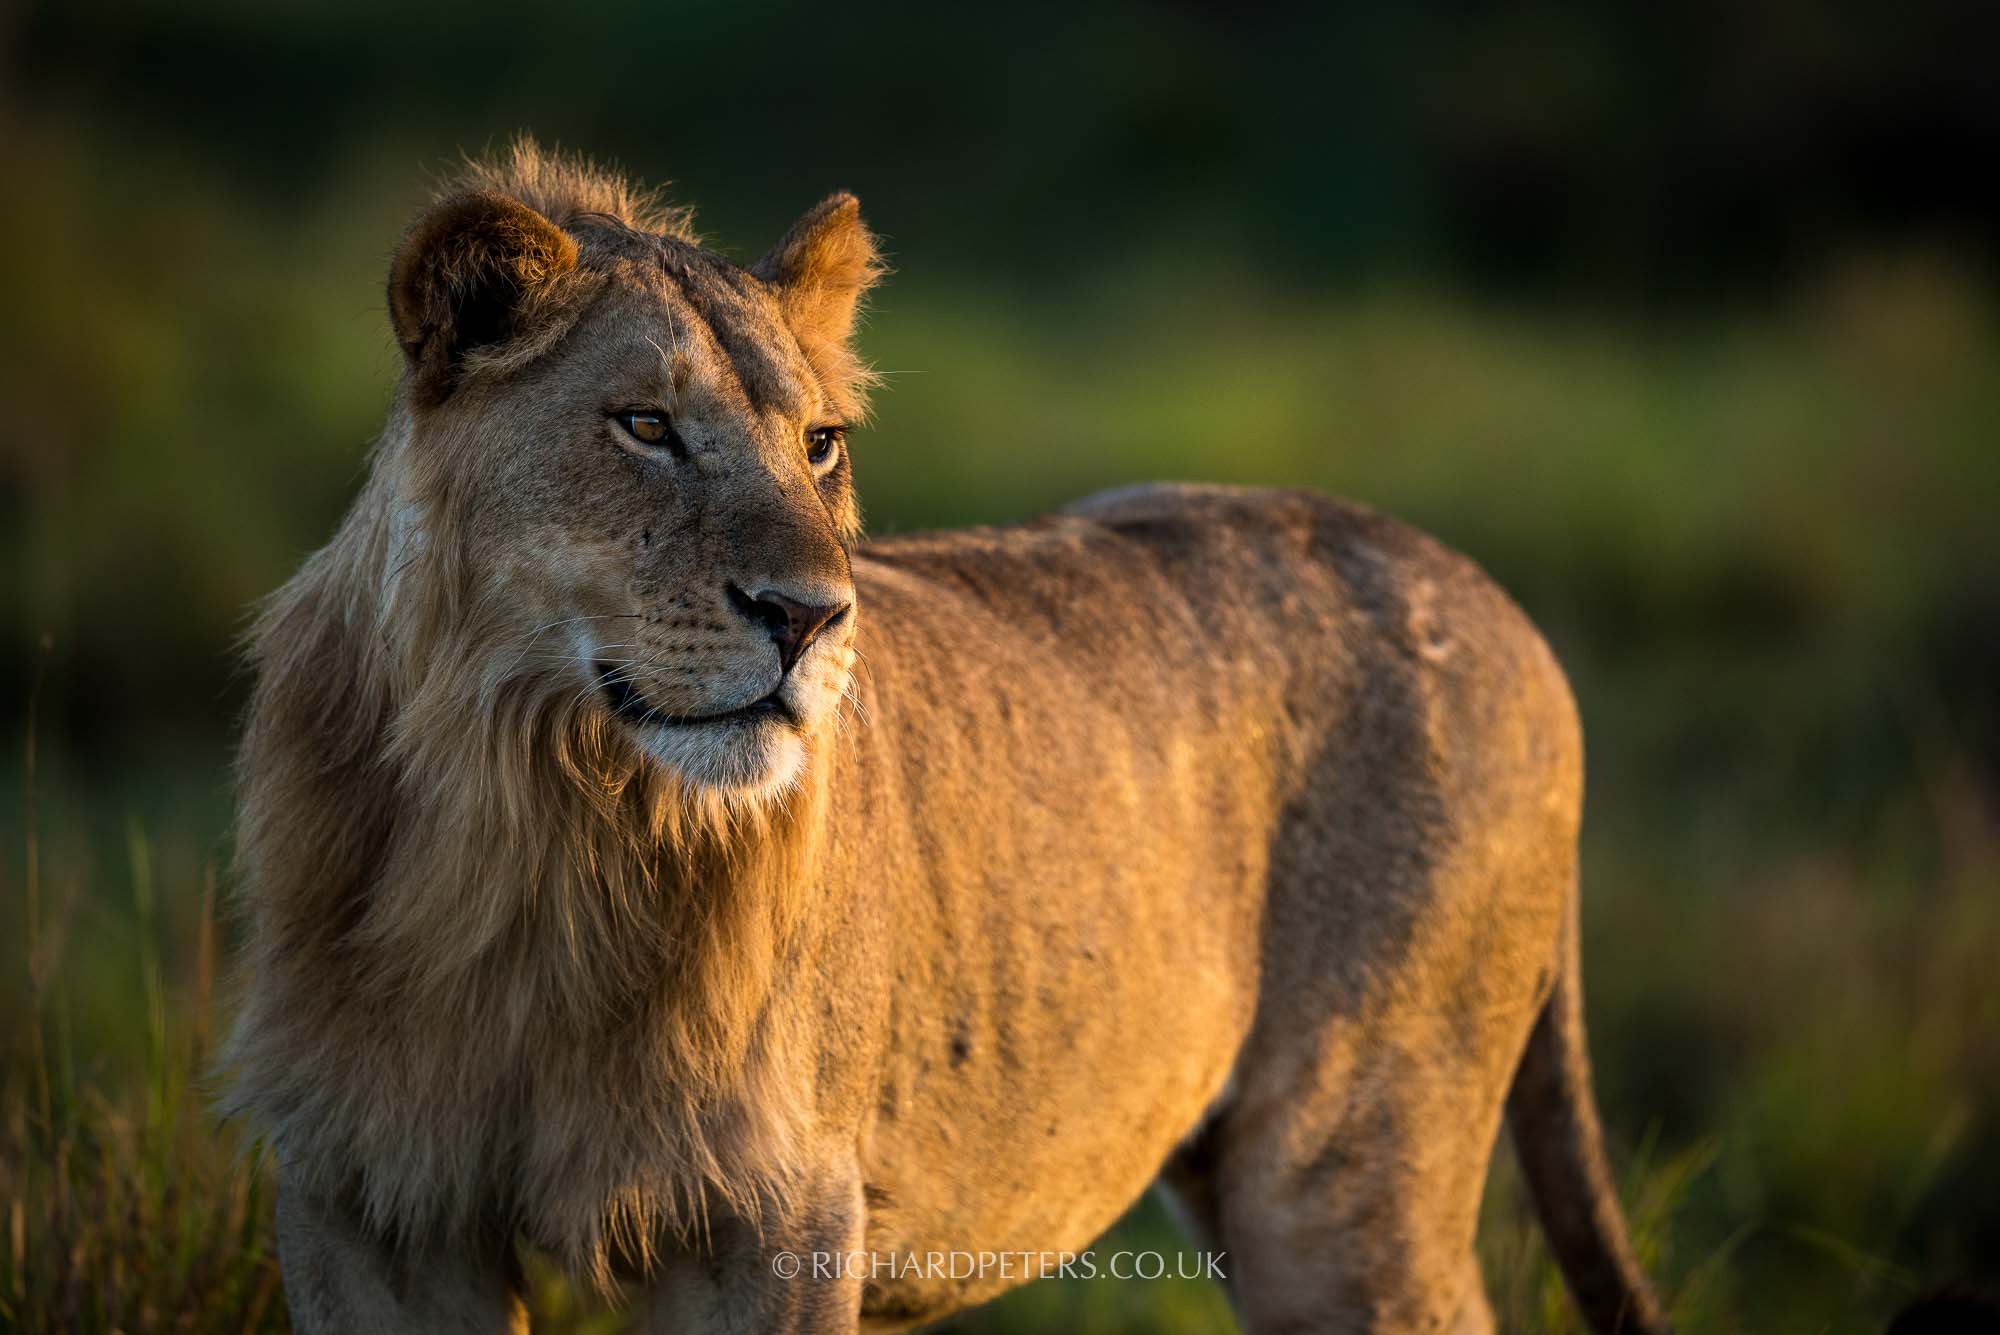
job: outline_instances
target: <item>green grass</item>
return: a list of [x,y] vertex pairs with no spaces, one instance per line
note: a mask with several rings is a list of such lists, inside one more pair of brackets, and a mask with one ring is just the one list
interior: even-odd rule
[[[211,862],[195,884],[170,886],[176,917],[192,913],[191,932],[176,933],[163,924],[152,844],[135,822],[124,848],[130,953],[108,999],[99,981],[80,997],[63,965],[69,952],[103,949],[89,921],[110,909],[66,860],[45,866],[32,739],[27,756],[18,920],[7,925],[21,949],[10,962],[27,986],[16,1052],[0,1095],[0,1199],[7,1200],[6,1245],[0,1257],[0,1322],[25,1331],[283,1330],[283,1306],[270,1236],[270,1189],[252,1150],[215,1124],[201,1093],[214,1008],[216,875]],[[118,1056],[80,1048],[73,1036],[78,1006],[110,1000],[136,1034]],[[177,934],[188,946],[166,960],[162,951]]]

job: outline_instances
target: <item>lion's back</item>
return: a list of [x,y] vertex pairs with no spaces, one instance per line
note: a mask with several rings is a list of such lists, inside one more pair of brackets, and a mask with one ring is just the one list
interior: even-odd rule
[[977,689],[984,673],[1040,672],[1057,696],[1052,708],[1117,705],[1168,721],[1195,700],[1201,714],[1279,738],[1295,763],[1307,767],[1328,746],[1375,760],[1384,775],[1422,759],[1427,782],[1446,786],[1455,804],[1561,806],[1573,817],[1581,781],[1581,743],[1573,699],[1555,657],[1530,619],[1474,562],[1415,528],[1356,503],[1309,491],[1163,483],[1100,492],[1026,525],[910,535],[869,546],[857,568],[865,605],[903,623],[949,621],[953,629],[916,648],[937,681]]

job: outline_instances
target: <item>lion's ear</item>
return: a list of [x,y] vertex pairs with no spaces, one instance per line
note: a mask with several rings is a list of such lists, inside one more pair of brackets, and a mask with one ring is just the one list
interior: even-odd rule
[[519,334],[553,284],[577,266],[576,242],[541,214],[507,195],[470,191],[441,200],[424,213],[407,231],[391,269],[387,299],[395,334],[419,383],[440,397],[450,392],[469,353],[507,342]]
[[830,196],[796,222],[774,249],[753,266],[750,272],[774,288],[787,321],[809,359],[837,391],[859,391],[866,376],[848,347],[861,299],[885,271],[873,237],[861,219],[859,203],[853,195],[843,192]]

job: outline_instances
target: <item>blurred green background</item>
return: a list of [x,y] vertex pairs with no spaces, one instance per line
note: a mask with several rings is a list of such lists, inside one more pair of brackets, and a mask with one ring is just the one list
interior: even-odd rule
[[[1689,1331],[1866,1330],[1922,1290],[2000,1272],[2000,256],[2000,7],[1749,2],[1628,9],[1020,4],[1000,9],[601,5],[31,1],[0,12],[0,727],[19,762],[0,771],[0,1081],[0,1324],[7,1328],[238,1329],[278,1325],[262,1180],[202,1116],[201,1060],[227,993],[227,747],[245,689],[230,653],[248,607],[326,536],[353,492],[398,367],[379,293],[398,231],[454,157],[527,130],[673,184],[715,244],[747,263],[829,188],[854,188],[896,265],[862,340],[888,382],[853,453],[873,531],[1022,517],[1095,488],[1156,476],[1307,485],[1355,496],[1423,525],[1486,564],[1542,623],[1574,676],[1592,752],[1585,858],[1586,971],[1599,1091],[1646,1254]],[[962,1332],[1227,1329],[1212,1288],[1103,1281],[1042,1284],[955,1324]],[[1481,1236],[1496,1305],[1508,1329],[1567,1330],[1569,1319],[1502,1153]],[[605,1326],[546,1275],[538,1301],[547,1329]],[[1149,1207],[1118,1238],[1173,1245]]]

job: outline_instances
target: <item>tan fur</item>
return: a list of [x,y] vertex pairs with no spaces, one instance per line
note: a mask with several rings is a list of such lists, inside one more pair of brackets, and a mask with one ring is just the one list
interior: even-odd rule
[[[247,998],[232,1044],[236,1106],[269,1132],[281,1164],[280,1256],[300,1329],[498,1328],[520,1320],[510,1254],[518,1234],[587,1275],[643,1278],[661,1329],[883,1331],[936,1319],[1016,1282],[999,1276],[774,1280],[775,1251],[1080,1250],[1158,1176],[1197,1233],[1228,1249],[1231,1296],[1251,1330],[1479,1328],[1487,1320],[1470,1245],[1485,1166],[1509,1090],[1530,1176],[1594,1323],[1660,1329],[1607,1190],[1583,1057],[1573,940],[1579,738],[1562,675],[1526,620],[1466,561],[1367,511],[1306,495],[1160,487],[1107,496],[1023,528],[913,537],[861,547],[846,450],[813,463],[807,433],[859,417],[868,379],[850,344],[855,307],[881,266],[851,196],[834,195],[747,271],[695,247],[685,222],[597,169],[524,147],[455,181],[403,242],[389,304],[410,364],[365,489],[334,539],[268,604],[252,637],[258,683],[240,756],[239,874],[250,916]],[[783,672],[770,596],[838,613]],[[617,416],[644,407],[672,419],[672,442],[639,444]]]
[[563,226],[585,215],[598,215],[628,227],[696,245],[700,239],[693,226],[694,210],[665,200],[661,191],[637,187],[626,177],[579,156],[542,151],[533,141],[523,137],[492,158],[467,160],[447,191],[481,191],[507,196]]

